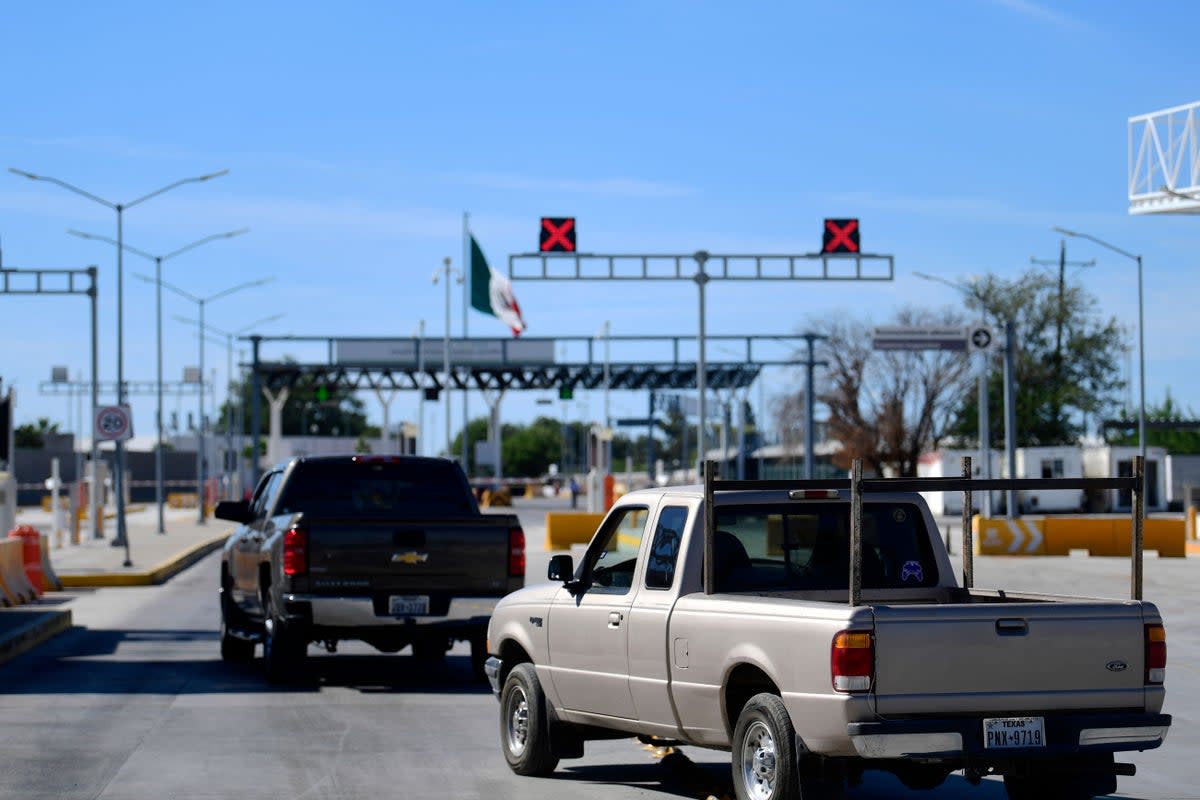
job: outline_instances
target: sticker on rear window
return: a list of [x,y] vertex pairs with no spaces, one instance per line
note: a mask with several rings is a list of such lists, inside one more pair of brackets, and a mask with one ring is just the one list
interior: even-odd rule
[[905,510],[901,508],[898,508],[893,510],[892,516],[894,521],[897,523],[902,523],[906,521],[907,515]]
[[923,569],[920,562],[911,560],[904,563],[901,573],[901,580],[906,582],[912,579],[919,583],[924,582]]

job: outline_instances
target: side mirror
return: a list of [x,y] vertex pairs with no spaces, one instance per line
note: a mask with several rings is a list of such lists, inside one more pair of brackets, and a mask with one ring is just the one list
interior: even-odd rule
[[548,567],[547,574],[548,580],[566,583],[573,579],[574,569],[573,561],[571,555],[556,555],[551,558]]
[[236,501],[219,501],[213,513],[214,517],[240,523],[246,523],[252,521],[253,518],[249,506],[249,502],[245,500],[240,500]]

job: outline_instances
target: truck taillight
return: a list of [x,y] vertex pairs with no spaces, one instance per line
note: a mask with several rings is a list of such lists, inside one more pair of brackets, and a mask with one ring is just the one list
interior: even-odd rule
[[509,529],[509,577],[524,577],[526,567],[525,544],[525,537],[522,528],[517,527]]
[[308,541],[307,532],[304,528],[292,527],[284,533],[282,555],[283,573],[288,576],[305,576],[308,571]]
[[1167,651],[1165,628],[1159,624],[1145,625],[1145,685],[1160,685],[1164,683]]
[[833,687],[837,692],[850,693],[868,692],[871,688],[874,666],[873,637],[869,632],[849,631],[840,631],[834,636],[831,651],[831,670]]

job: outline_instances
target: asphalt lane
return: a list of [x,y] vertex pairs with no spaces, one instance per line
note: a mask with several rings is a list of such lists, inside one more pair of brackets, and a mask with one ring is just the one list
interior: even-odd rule
[[[551,779],[520,778],[509,771],[499,751],[499,707],[485,685],[472,680],[466,646],[457,647],[440,666],[420,663],[405,654],[383,655],[362,644],[347,644],[334,656],[312,647],[312,680],[282,689],[267,685],[258,664],[231,667],[218,659],[216,587],[219,560],[215,553],[162,586],[76,590],[62,596],[74,615],[74,628],[0,668],[0,798],[133,800],[171,798],[250,800],[257,798],[559,798],[690,798],[729,792],[728,754],[691,747],[676,755],[648,749],[631,739],[589,744],[585,759],[563,762]],[[1196,798],[1194,758],[1200,691],[1195,690],[1200,643],[1194,618],[1200,595],[1195,578],[1200,562],[1148,558],[1146,596],[1159,603],[1167,622],[1170,649],[1167,710],[1176,722],[1162,750],[1121,758],[1139,764],[1139,776],[1120,779],[1121,797],[1154,800]],[[1128,592],[1128,563],[1112,559],[994,559],[977,559],[978,585],[1121,597]],[[973,788],[957,775],[933,792],[909,792],[888,775],[869,775],[866,783],[850,792],[855,800],[907,797],[1000,799],[1006,796],[998,780]],[[529,573],[533,580],[545,574],[542,516],[557,500],[517,503],[529,537]]]

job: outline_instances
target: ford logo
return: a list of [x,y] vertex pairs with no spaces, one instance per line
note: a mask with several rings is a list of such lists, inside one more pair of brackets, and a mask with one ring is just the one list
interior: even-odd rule
[[1121,672],[1127,669],[1128,665],[1124,661],[1118,660],[1114,660],[1107,663],[1105,667],[1108,671],[1115,672]]

